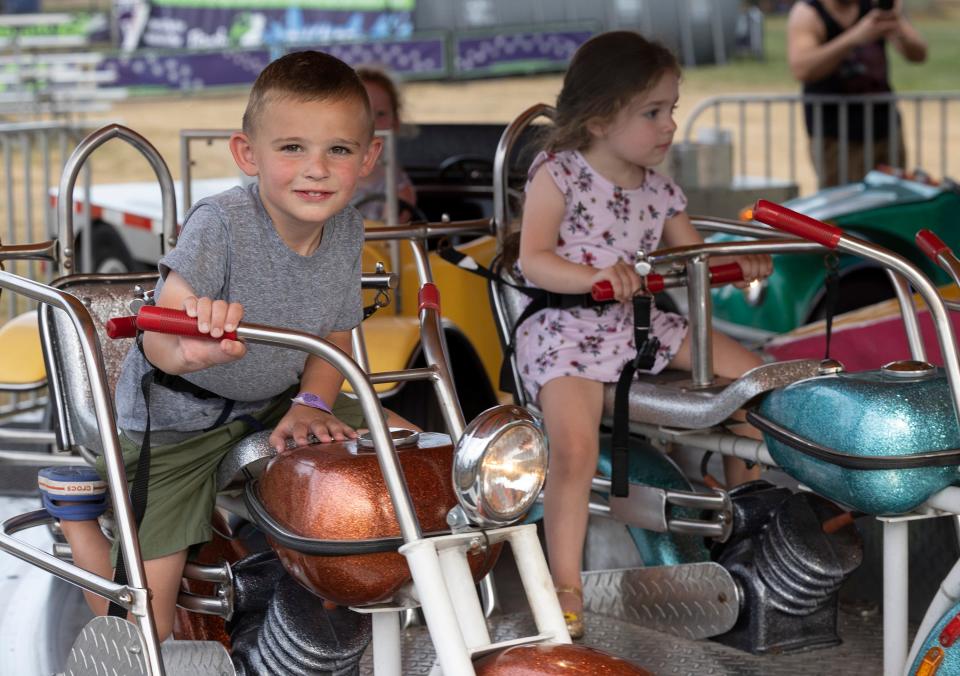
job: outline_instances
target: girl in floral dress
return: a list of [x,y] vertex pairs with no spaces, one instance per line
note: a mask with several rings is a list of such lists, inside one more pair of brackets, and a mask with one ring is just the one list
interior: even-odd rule
[[[600,307],[540,310],[517,328],[516,353],[526,390],[542,409],[551,447],[550,467],[546,486],[544,523],[552,575],[572,636],[582,635],[581,559],[587,523],[590,486],[596,468],[604,383],[616,382],[624,365],[635,357],[632,298],[642,287],[634,266],[637,250],[649,252],[661,246],[682,246],[703,242],[685,212],[686,198],[673,181],[650,168],[664,160],[676,129],[673,114],[678,98],[680,68],[670,51],[629,31],[599,34],[581,46],[571,61],[557,102],[556,126],[530,168],[521,232],[519,270],[527,283],[562,294],[587,294],[595,282],[610,281],[617,303]],[[650,333],[661,342],[652,373],[668,367],[686,370],[692,365],[685,317],[653,310]],[[719,376],[734,378],[761,363],[760,358],[722,334],[713,335],[714,367]],[[768,256],[737,256],[747,282],[767,276],[772,270]],[[732,486],[759,476],[738,459],[724,458],[725,481]]]

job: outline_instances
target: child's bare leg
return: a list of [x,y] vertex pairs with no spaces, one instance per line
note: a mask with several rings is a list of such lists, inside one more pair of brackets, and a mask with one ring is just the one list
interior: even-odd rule
[[[713,354],[713,366],[715,374],[722,377],[734,379],[740,376],[747,371],[764,363],[759,355],[752,352],[733,339],[721,333],[713,332],[712,336]],[[676,355],[669,365],[672,368],[683,370],[692,370],[691,342],[689,333],[685,337]]]
[[[60,521],[61,530],[70,545],[74,563],[82,569],[111,580],[113,575],[110,554],[111,544],[101,530],[97,520],[72,521],[64,519]],[[104,598],[92,592],[84,591],[85,600],[92,611],[95,615],[105,615],[107,611],[108,601]]]
[[[545,489],[544,522],[551,573],[556,587],[581,587],[582,554],[588,519],[588,505],[592,478],[595,474],[598,455],[598,431],[602,410],[602,383],[574,377],[562,377],[550,381],[541,389],[540,398],[550,444],[549,471]],[[564,611],[581,612],[582,602],[578,596],[568,593],[558,596]]]
[[[182,550],[173,554],[144,562],[147,583],[152,595],[153,608],[159,639],[163,640],[172,632],[176,602],[179,592],[183,569],[188,551]],[[70,544],[74,562],[83,569],[111,580],[114,574],[110,554],[111,545],[100,529],[97,520],[73,521],[61,520],[61,529]],[[104,598],[92,592],[85,591],[84,596],[93,613],[101,616],[107,614],[109,602]],[[128,616],[129,621],[134,621],[133,616]]]
[[[183,571],[187,555],[187,550],[182,550],[160,558],[145,561],[144,565],[148,586],[151,592],[154,617],[157,627],[158,638],[162,641],[172,633],[177,599],[179,594]],[[132,615],[127,618],[133,621]]]
[[[714,372],[721,377],[735,379],[747,371],[763,363],[760,356],[748,350],[739,343],[722,333],[713,332],[712,336]],[[723,461],[725,483],[730,488],[760,478],[760,468],[756,466],[749,469],[744,461],[738,458],[724,456]],[[685,338],[674,360],[670,362],[670,367],[689,371],[693,365],[690,350],[690,338],[689,333]],[[756,438],[755,429],[748,425],[743,425],[743,430],[737,430],[738,434]]]
[[388,409],[384,409],[386,416],[386,422],[389,427],[400,427],[417,431],[422,431],[418,426],[392,411]]

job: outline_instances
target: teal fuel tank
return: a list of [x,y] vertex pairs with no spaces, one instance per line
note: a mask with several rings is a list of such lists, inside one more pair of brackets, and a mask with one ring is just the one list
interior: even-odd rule
[[901,514],[912,510],[938,491],[960,480],[960,432],[945,371],[924,362],[907,361],[890,363],[879,370],[851,373],[837,372],[791,384],[768,394],[747,418],[762,431],[772,457],[784,471],[819,494],[864,513],[879,515]]

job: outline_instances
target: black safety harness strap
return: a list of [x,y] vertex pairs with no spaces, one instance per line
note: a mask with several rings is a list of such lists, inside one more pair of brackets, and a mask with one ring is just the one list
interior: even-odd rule
[[611,495],[617,497],[626,497],[629,492],[629,392],[636,370],[651,370],[655,363],[656,356],[660,346],[659,339],[650,335],[653,296],[637,295],[633,297],[634,323],[634,340],[637,347],[637,353],[633,360],[627,363],[622,370],[615,389],[611,462]]
[[[151,462],[151,452],[150,435],[151,430],[150,411],[150,400],[151,386],[156,385],[178,392],[188,394],[200,399],[219,399],[224,402],[221,410],[215,422],[202,432],[208,432],[226,423],[236,403],[234,399],[226,399],[179,376],[168,374],[151,365],[144,352],[142,342],[142,332],[137,332],[136,345],[151,368],[141,376],[141,391],[144,399],[146,411],[146,422],[136,469],[136,475],[130,489],[130,499],[135,525],[138,533],[146,512]],[[114,575],[115,583],[125,585],[128,581],[128,576],[123,555],[118,555]],[[117,604],[110,602],[108,612],[110,616],[126,618],[127,611]]]
[[[629,490],[629,391],[636,371],[653,369],[660,345],[659,340],[650,334],[653,296],[638,295],[633,298],[634,320],[634,336],[637,353],[633,360],[624,365],[615,390],[611,468],[611,494],[617,497],[627,497]],[[467,271],[481,276],[497,284],[508,286],[530,297],[531,301],[513,324],[512,332],[504,347],[504,356],[500,373],[500,390],[515,394],[519,383],[515,383],[511,373],[510,361],[515,348],[516,332],[525,321],[543,309],[570,309],[578,307],[598,307],[618,302],[613,300],[595,301],[590,294],[561,294],[534,287],[518,285],[511,282],[452,247],[445,247],[438,251],[441,258]]]
[[825,310],[825,354],[824,359],[829,359],[831,343],[833,321],[839,298],[839,283],[838,260],[835,254],[831,252],[825,256],[824,261],[826,269],[824,306]]
[[580,307],[598,307],[612,304],[616,301],[595,301],[590,294],[562,294],[548,291],[540,288],[520,285],[510,282],[494,271],[479,264],[476,260],[450,246],[439,249],[438,254],[446,261],[464,270],[485,278],[495,283],[511,287],[532,299],[513,324],[512,333],[505,341],[504,354],[499,377],[499,390],[517,395],[516,386],[510,370],[510,360],[515,350],[516,334],[519,327],[532,316],[544,309],[570,309]]

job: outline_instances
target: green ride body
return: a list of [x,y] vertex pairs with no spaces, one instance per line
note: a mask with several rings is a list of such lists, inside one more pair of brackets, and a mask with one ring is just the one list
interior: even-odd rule
[[[834,224],[853,235],[893,250],[917,265],[938,285],[949,283],[949,276],[922,254],[914,242],[916,231],[929,228],[955,250],[960,250],[960,192],[955,188],[936,187],[896,178],[879,172],[870,172],[863,182],[824,190],[812,196],[789,201],[784,204],[794,210]],[[810,321],[811,315],[822,296],[826,271],[823,255],[774,255],[774,273],[768,279],[763,301],[755,306],[748,303],[743,292],[728,284],[713,290],[713,317],[737,324],[776,333],[788,332]],[[842,255],[838,257],[838,274],[843,278],[869,266],[864,260]],[[707,239],[712,242],[733,241],[743,238],[719,234]]]

